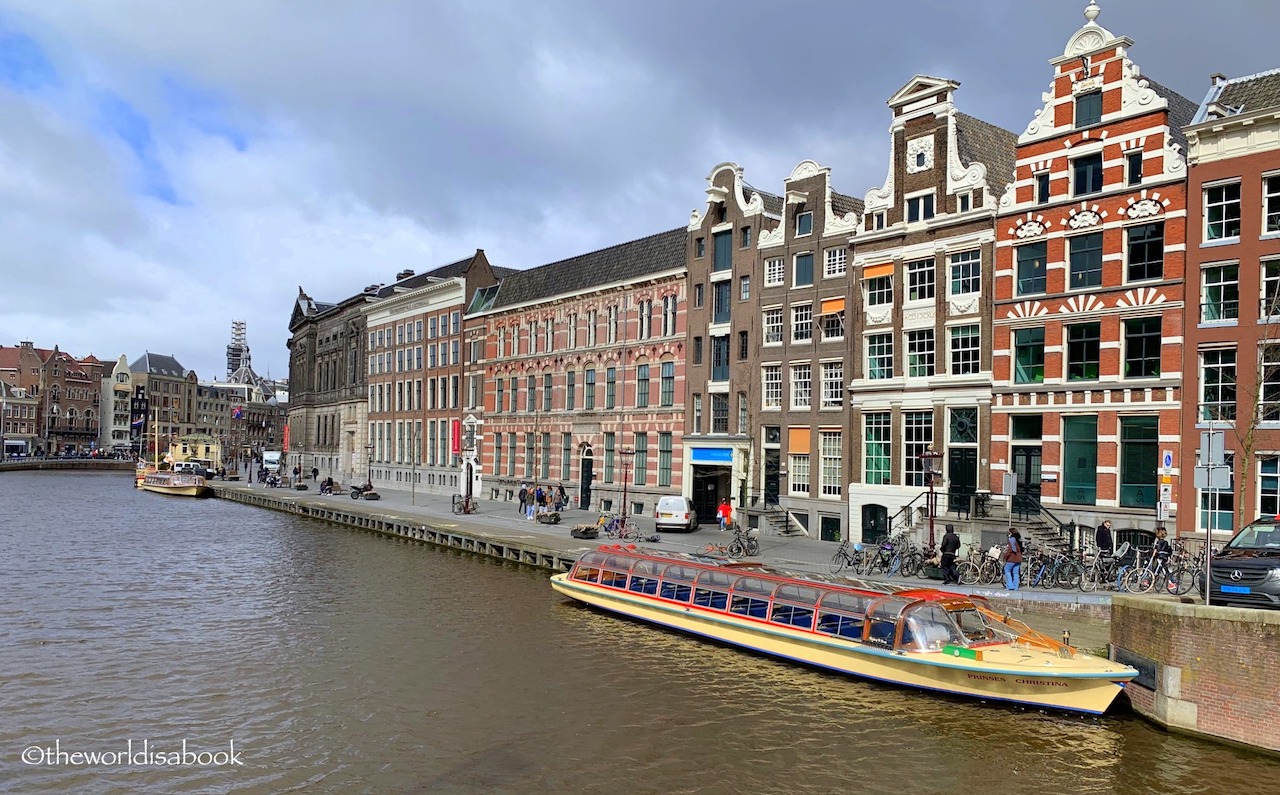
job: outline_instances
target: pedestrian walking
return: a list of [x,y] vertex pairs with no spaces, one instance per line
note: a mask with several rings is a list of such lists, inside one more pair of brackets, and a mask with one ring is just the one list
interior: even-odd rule
[[557,487],[556,511],[558,512],[567,507],[568,499],[562,482]]
[[730,523],[732,516],[732,508],[728,499],[726,496],[721,502],[716,511],[719,521],[721,532],[726,531]]
[[941,567],[944,585],[949,584],[958,584],[958,570],[956,564],[957,554],[960,547],[960,540],[953,524],[946,524],[945,532],[941,542]]
[[1020,569],[1023,558],[1023,543],[1019,531],[1015,528],[1009,528],[1005,552],[1003,557],[1004,561],[1004,577],[1005,589],[1013,591],[1018,590],[1020,579]]
[[317,467],[313,466],[311,470],[312,477],[314,483],[318,478],[319,470]]
[[519,504],[518,514],[522,516],[526,515],[526,510],[529,494],[527,484],[522,483],[518,494]]
[[1100,555],[1108,557],[1112,556],[1114,551],[1114,541],[1111,528],[1112,524],[1111,520],[1107,519],[1097,526],[1095,533],[1095,544]]

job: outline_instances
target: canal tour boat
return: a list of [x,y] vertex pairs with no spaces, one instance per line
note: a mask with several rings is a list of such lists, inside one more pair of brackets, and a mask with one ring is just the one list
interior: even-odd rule
[[153,493],[193,497],[206,497],[212,493],[212,489],[208,486],[205,477],[191,473],[168,471],[155,471],[146,474],[138,484],[139,488]]
[[1131,667],[1080,652],[991,609],[985,598],[924,588],[908,588],[816,574],[798,574],[755,563],[739,564],[696,555],[641,551],[632,546],[611,545],[585,553],[569,571],[552,576],[552,587],[566,596],[606,610],[763,653],[861,677],[963,696],[1101,715],[1138,671]]

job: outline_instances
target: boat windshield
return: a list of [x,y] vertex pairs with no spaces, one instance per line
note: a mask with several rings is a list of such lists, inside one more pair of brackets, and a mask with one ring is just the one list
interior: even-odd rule
[[910,650],[921,651],[939,651],[948,645],[966,645],[964,635],[942,606],[933,602],[923,602],[911,605],[904,609],[902,617],[903,629],[900,647]]
[[963,641],[951,641],[957,645],[974,645],[997,642],[1001,641],[984,616],[976,607],[968,606],[948,611],[949,617],[963,637]]

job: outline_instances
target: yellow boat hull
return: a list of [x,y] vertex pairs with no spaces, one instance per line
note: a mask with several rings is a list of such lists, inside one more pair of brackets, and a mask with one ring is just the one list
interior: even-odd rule
[[565,596],[620,614],[782,658],[869,679],[974,698],[1006,701],[1024,705],[1099,714],[1105,711],[1136,672],[1128,667],[1082,653],[1069,658],[1022,644],[999,644],[982,647],[982,660],[954,657],[938,652],[906,652],[883,649],[822,634],[686,604],[673,603],[570,579],[567,573],[551,577],[553,587]]

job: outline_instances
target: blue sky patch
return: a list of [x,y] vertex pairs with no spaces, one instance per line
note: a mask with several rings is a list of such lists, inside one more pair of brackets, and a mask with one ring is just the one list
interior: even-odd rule
[[0,82],[16,91],[29,92],[57,84],[58,80],[57,72],[41,47],[35,40],[25,34],[0,30]]
[[135,109],[130,103],[114,93],[102,93],[97,104],[101,129],[118,137],[128,146],[137,159],[142,178],[141,192],[175,205],[178,200],[166,170],[158,158],[149,120]]

